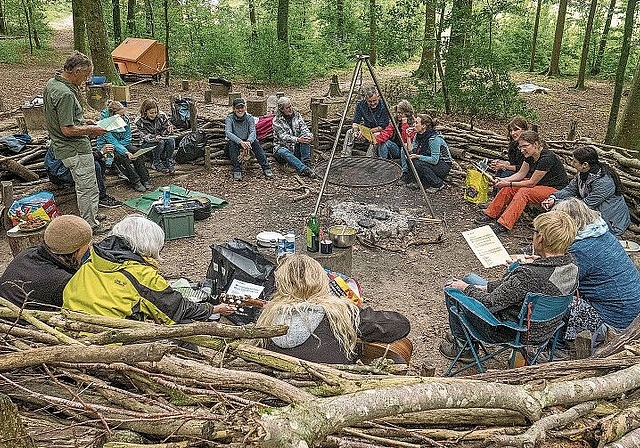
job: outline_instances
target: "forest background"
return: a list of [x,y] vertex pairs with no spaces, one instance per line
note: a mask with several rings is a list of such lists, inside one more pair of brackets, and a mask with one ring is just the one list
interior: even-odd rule
[[[166,44],[171,76],[189,77],[220,76],[235,80],[299,86],[331,72],[351,70],[357,53],[368,54],[373,65],[410,65],[414,76],[395,80],[386,95],[390,103],[400,98],[408,98],[418,109],[504,118],[518,113],[535,119],[535,113],[527,108],[510,76],[515,72],[545,73],[551,76],[575,76],[577,89],[586,89],[585,80],[594,77],[613,81],[614,87],[605,142],[632,149],[640,149],[640,84],[637,29],[637,0],[559,0],[396,0],[214,0],[204,1],[182,0],[0,0],[0,56],[0,63],[50,64],[51,51],[48,40],[52,33],[50,22],[68,16],[73,10],[74,48],[92,55],[96,74],[105,74],[113,82],[119,82],[110,59],[110,51],[128,36],[154,38]],[[619,108],[623,94],[629,95],[624,109]],[[625,82],[632,82],[625,91]]]

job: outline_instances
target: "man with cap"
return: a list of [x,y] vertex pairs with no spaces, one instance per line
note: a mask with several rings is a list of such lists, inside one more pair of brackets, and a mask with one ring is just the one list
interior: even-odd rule
[[316,176],[309,166],[311,159],[311,153],[310,144],[313,139],[313,135],[299,112],[293,109],[290,99],[284,96],[278,99],[277,104],[277,111],[273,121],[273,134],[275,147],[274,156],[280,163],[289,163],[297,170],[300,175],[315,178]]
[[233,111],[225,118],[225,135],[228,142],[227,148],[233,167],[233,179],[239,182],[242,178],[242,174],[240,158],[240,154],[242,154],[242,159],[247,160],[250,156],[252,150],[258,162],[262,168],[264,175],[268,178],[273,178],[273,173],[268,162],[264,151],[257,138],[256,131],[256,121],[252,115],[246,112],[246,106],[244,98],[236,98],[233,102]]
[[0,278],[0,297],[5,298],[17,306],[29,309],[36,309],[54,311],[62,306],[64,288],[81,264],[84,256],[88,251],[92,236],[91,226],[83,219],[74,215],[63,215],[53,219],[48,225],[44,232],[44,242],[34,247],[28,248],[19,253],[10,263]]

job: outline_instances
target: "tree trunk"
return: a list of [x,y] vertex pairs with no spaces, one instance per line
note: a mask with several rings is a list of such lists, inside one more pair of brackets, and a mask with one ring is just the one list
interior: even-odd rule
[[122,38],[121,14],[120,11],[120,0],[112,0],[112,8],[113,30],[113,34],[114,42],[117,46],[121,42]]
[[568,0],[560,0],[555,31],[554,41],[552,51],[548,73],[549,76],[559,76],[560,74],[559,63],[564,30],[567,8],[568,4]]
[[540,16],[541,12],[542,0],[537,0],[537,4],[536,11],[532,41],[531,54],[529,67],[528,72],[534,72],[535,68],[535,59],[537,44],[537,40],[539,28]]
[[251,27],[251,33],[253,38],[257,38],[257,21],[255,7],[255,0],[248,0],[249,16]]
[[35,448],[34,442],[25,428],[17,408],[8,396],[0,393],[0,448]]
[[634,24],[634,18],[637,0],[628,0],[625,18],[624,31],[620,53],[620,57],[616,72],[614,91],[605,139],[605,144],[611,144],[614,140],[617,122],[624,83],[625,73],[630,51],[630,45]]
[[631,149],[636,149],[640,148],[640,61],[636,68],[626,105],[623,111],[621,119],[616,131],[615,137],[613,145]]
[[32,26],[29,14],[29,11],[27,6],[25,0],[22,0],[23,11],[24,11],[26,21],[27,29],[27,33],[29,41],[30,50],[30,54],[33,55],[33,42],[31,32],[31,28]]
[[101,2],[95,2],[91,0],[82,0],[83,4],[87,30],[92,30],[88,33],[89,46],[91,50],[91,56],[94,67],[94,73],[106,76],[107,80],[115,85],[124,85],[114,66],[111,54],[111,49],[103,19],[103,11]]
[[288,42],[288,27],[289,5],[289,0],[278,0],[277,21],[277,37],[278,41],[283,42]]
[[[445,9],[446,3],[442,1],[440,8],[440,14],[437,31],[435,45],[435,62],[438,76],[440,79],[445,109],[445,113],[450,114],[451,112],[450,100],[442,65],[441,50],[442,35],[445,24]],[[434,91],[436,86],[434,82]]]
[[90,53],[87,42],[86,23],[82,0],[72,0],[73,27],[74,47],[75,50],[88,55]]
[[6,19],[5,12],[5,0],[0,0],[0,35],[4,35],[8,34]]
[[585,35],[582,47],[582,51],[576,88],[580,90],[585,90],[585,77],[586,67],[593,25],[598,0],[591,0],[591,4],[589,12],[585,31]]
[[151,0],[144,0],[145,8],[145,18],[146,32],[147,36],[154,37],[155,35],[153,7]]
[[452,5],[451,16],[451,32],[449,46],[446,57],[446,64],[445,79],[448,89],[460,85],[462,74],[468,65],[468,61],[466,55],[467,44],[469,40],[469,32],[472,19],[472,0],[454,0]]
[[377,61],[377,26],[376,15],[377,9],[376,4],[376,0],[369,0],[369,60],[372,65],[376,65]]
[[127,25],[127,33],[130,35],[135,35],[136,33],[135,8],[136,10],[136,0],[127,0],[127,15],[126,19]]
[[425,25],[421,58],[419,66],[416,72],[416,76],[427,81],[433,81],[434,77],[434,51],[435,43],[435,16],[436,12],[435,7],[435,0],[427,0],[425,4]]
[[[169,11],[169,5],[168,0],[163,0],[163,5],[165,28],[165,55],[166,63],[167,67],[170,66],[169,61],[169,52],[170,34]],[[165,71],[165,86],[168,87],[170,82],[169,75],[169,71]]]
[[37,27],[37,20],[34,20],[33,7],[33,0],[27,0],[27,7],[28,11],[29,19],[31,23],[31,29],[32,27],[31,33],[33,37],[33,41],[36,49],[41,49],[41,44]]
[[592,75],[596,75],[600,73],[602,61],[610,27],[615,10],[616,0],[611,0],[609,6],[604,26],[601,37],[599,43],[599,47],[597,53],[591,72]]

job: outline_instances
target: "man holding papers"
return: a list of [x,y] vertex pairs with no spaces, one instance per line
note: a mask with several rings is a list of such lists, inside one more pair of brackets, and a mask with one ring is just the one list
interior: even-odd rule
[[62,73],[58,73],[48,81],[44,90],[44,114],[47,127],[56,156],[71,172],[75,185],[78,207],[80,215],[93,228],[93,234],[105,233],[110,228],[97,220],[99,196],[91,145],[89,137],[96,137],[107,133],[104,129],[95,125],[93,121],[84,119],[80,98],[79,86],[91,76],[93,69],[92,61],[85,55],[79,52],[74,52],[65,62]]

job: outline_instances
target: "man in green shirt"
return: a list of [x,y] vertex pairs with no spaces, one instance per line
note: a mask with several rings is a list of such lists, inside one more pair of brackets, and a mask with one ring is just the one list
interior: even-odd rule
[[58,73],[48,81],[44,90],[44,103],[45,119],[56,157],[61,160],[70,171],[74,180],[78,206],[80,216],[91,225],[94,234],[103,233],[110,229],[107,225],[98,221],[96,217],[98,212],[99,194],[91,145],[89,137],[102,135],[107,132],[90,120],[85,120],[80,100],[80,87],[93,72],[93,64],[87,56],[79,52],[75,52],[65,62],[62,73]]

